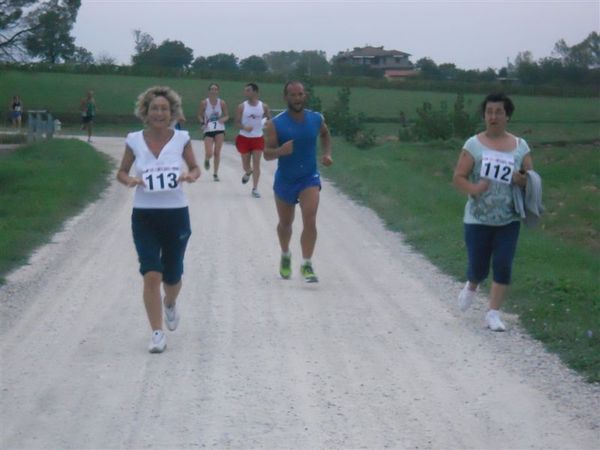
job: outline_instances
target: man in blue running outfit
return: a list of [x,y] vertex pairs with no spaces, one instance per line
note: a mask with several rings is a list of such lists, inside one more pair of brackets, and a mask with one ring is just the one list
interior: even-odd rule
[[323,153],[321,161],[324,166],[329,166],[333,163],[331,137],[322,115],[304,108],[307,98],[303,84],[299,81],[289,81],[284,88],[284,99],[287,104],[287,110],[281,113],[266,125],[264,156],[266,160],[278,159],[278,167],[275,174],[274,185],[275,199],[279,220],[277,231],[282,252],[280,266],[280,274],[285,280],[291,277],[291,254],[289,249],[296,204],[300,204],[303,222],[303,230],[301,236],[302,259],[301,274],[306,282],[317,282],[318,279],[314,272],[311,261],[317,239],[316,218],[321,186],[320,176],[317,166],[317,140],[319,136]]

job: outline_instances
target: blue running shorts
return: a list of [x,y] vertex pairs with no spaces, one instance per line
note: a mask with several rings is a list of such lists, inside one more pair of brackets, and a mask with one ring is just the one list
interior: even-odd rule
[[276,175],[273,187],[275,194],[278,198],[286,203],[293,205],[298,203],[300,193],[306,189],[312,187],[319,187],[321,190],[321,183],[320,176],[317,172],[317,174],[310,175],[299,179],[290,181],[281,178]]

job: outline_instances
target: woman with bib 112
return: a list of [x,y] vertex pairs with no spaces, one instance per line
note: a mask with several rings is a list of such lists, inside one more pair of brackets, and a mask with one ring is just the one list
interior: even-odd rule
[[[179,313],[176,308],[176,301],[182,285],[183,264],[184,254],[191,231],[187,200],[181,186],[183,182],[194,182],[200,177],[200,170],[196,162],[188,132],[171,128],[182,116],[181,99],[177,93],[168,87],[155,86],[147,90],[138,97],[135,114],[144,122],[145,129],[128,134],[124,153],[117,177],[122,184],[135,189],[132,217],[132,232],[143,278],[143,298],[152,333],[149,348],[150,353],[161,353],[166,347],[166,337],[162,329],[163,305],[166,327],[173,332],[179,323]],[[133,165],[135,176],[128,175]],[[161,293],[161,283],[164,290],[164,298]]]
[[505,331],[505,326],[500,317],[499,311],[511,280],[513,260],[516,250],[520,227],[520,217],[514,206],[512,185],[525,186],[527,178],[526,171],[534,169],[529,147],[525,140],[509,133],[506,128],[515,108],[510,98],[503,94],[489,94],[481,104],[481,113],[485,122],[485,130],[467,140],[461,152],[454,172],[453,181],[458,190],[469,195],[464,212],[464,233],[468,259],[467,282],[459,295],[459,308],[464,311],[473,303],[478,285],[487,278],[491,262],[493,274],[489,307],[485,317],[487,327],[494,331]]

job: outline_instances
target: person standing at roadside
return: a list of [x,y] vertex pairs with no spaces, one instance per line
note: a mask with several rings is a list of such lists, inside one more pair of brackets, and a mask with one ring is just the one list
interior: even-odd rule
[[86,97],[82,98],[80,102],[80,109],[82,120],[82,130],[87,130],[88,142],[91,142],[92,131],[94,118],[96,114],[96,102],[94,96],[94,92],[90,90],[87,92]]
[[220,88],[218,84],[214,83],[209,85],[207,98],[201,101],[198,112],[198,118],[202,126],[204,140],[205,156],[204,167],[207,171],[210,170],[210,160],[214,155],[213,172],[213,181],[219,181],[218,170],[219,172],[221,150],[224,142],[225,132],[225,124],[229,119],[228,107],[225,101],[219,98]]
[[244,89],[244,94],[247,100],[237,106],[236,115],[236,125],[240,130],[236,140],[236,147],[241,156],[243,172],[242,183],[246,184],[249,180],[251,176],[253,181],[252,196],[256,198],[260,198],[260,194],[258,191],[258,185],[260,177],[260,163],[265,144],[263,133],[264,118],[270,119],[271,115],[268,105],[259,100],[259,89],[256,83],[248,83]]
[[[176,303],[182,284],[183,264],[184,256],[191,229],[187,200],[181,186],[183,182],[193,183],[200,177],[200,170],[196,162],[188,132],[173,129],[173,125],[180,119],[182,113],[180,96],[169,87],[154,86],[139,95],[136,107],[136,115],[144,122],[144,129],[128,134],[124,153],[117,175],[118,182],[135,189],[132,216],[132,233],[139,261],[139,270],[143,277],[143,298],[152,333],[148,350],[152,353],[161,353],[166,347],[166,337],[162,329],[163,309],[167,328],[173,332],[177,327],[180,317]],[[133,165],[135,170],[134,176],[128,175]],[[161,284],[164,291],[164,298],[161,293]]]
[[317,163],[317,140],[319,138],[323,152],[320,162],[327,167],[333,163],[331,137],[323,117],[320,113],[305,109],[306,95],[304,85],[298,81],[289,81],[284,88],[284,99],[287,104],[287,110],[277,115],[272,121],[267,122],[265,160],[279,159],[273,186],[278,217],[277,232],[281,249],[281,255],[279,272],[282,278],[287,279],[291,278],[291,259],[290,244],[296,204],[299,203],[302,216],[303,228],[300,240],[303,260],[301,267],[301,274],[305,281],[310,283],[318,282],[311,260],[315,248],[317,236],[316,219],[320,197],[321,183]]
[[468,259],[467,282],[458,297],[459,308],[464,311],[472,305],[478,285],[487,278],[491,262],[493,274],[489,306],[485,319],[487,327],[494,331],[502,331],[506,329],[499,312],[511,281],[513,259],[516,251],[521,219],[515,208],[512,184],[525,188],[527,181],[526,172],[534,168],[528,144],[524,139],[515,136],[506,130],[515,108],[512,100],[504,94],[489,94],[481,104],[481,113],[485,122],[485,131],[471,137],[465,142],[454,171],[453,182],[459,191],[469,195],[464,212],[464,233]]
[[12,127],[20,129],[22,125],[23,104],[19,95],[13,96],[10,106],[11,118]]

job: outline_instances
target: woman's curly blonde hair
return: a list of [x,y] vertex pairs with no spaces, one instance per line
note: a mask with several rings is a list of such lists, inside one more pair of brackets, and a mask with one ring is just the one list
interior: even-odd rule
[[146,124],[149,106],[154,99],[160,96],[164,97],[170,104],[172,123],[176,123],[183,117],[182,102],[180,95],[170,87],[166,86],[153,86],[148,89],[139,95],[136,104],[134,114]]

